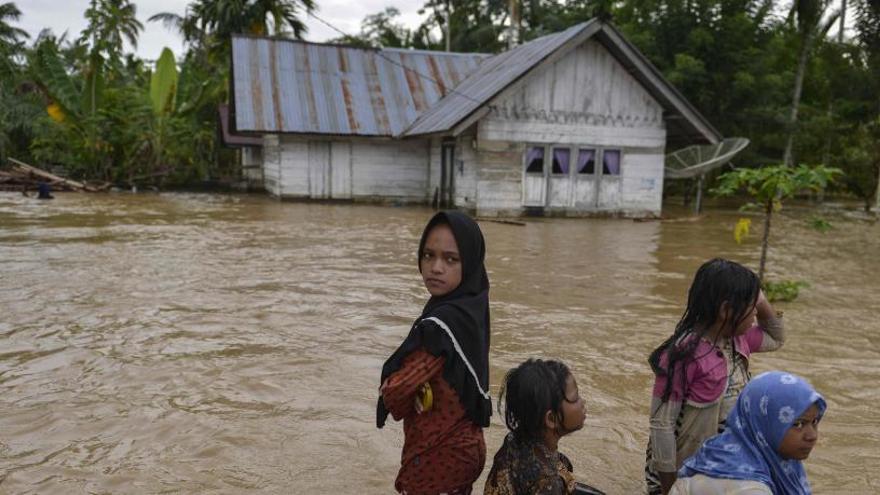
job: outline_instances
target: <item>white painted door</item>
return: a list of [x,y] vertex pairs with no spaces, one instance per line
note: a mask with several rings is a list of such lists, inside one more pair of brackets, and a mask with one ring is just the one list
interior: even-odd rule
[[600,158],[602,164],[600,172],[598,188],[597,207],[601,210],[616,210],[620,208],[622,203],[622,194],[621,194],[623,163],[623,155],[621,149],[615,149],[607,148],[602,150]]
[[546,205],[547,180],[547,169],[545,156],[546,148],[542,146],[528,146],[526,152],[524,160],[523,185],[523,205],[542,207]]
[[330,197],[330,142],[322,141],[310,141],[308,145],[309,151],[308,155],[309,159],[309,197],[316,199],[325,199]]
[[350,199],[352,196],[352,144],[349,142],[332,142],[330,148],[330,192],[329,197],[336,199]]
[[597,203],[598,174],[597,171],[597,149],[589,147],[578,147],[576,153],[576,159],[573,165],[573,202],[575,209],[582,211],[595,210]]
[[564,208],[571,206],[572,190],[572,163],[571,148],[554,146],[550,148],[550,154],[545,161],[549,163],[548,193],[547,206],[553,207]]

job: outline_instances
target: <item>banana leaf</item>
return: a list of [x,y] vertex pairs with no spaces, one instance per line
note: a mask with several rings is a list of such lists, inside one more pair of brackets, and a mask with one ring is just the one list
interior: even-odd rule
[[69,116],[80,116],[80,91],[74,79],[66,72],[63,62],[55,49],[48,44],[43,44],[36,50],[32,67],[36,81],[43,90],[55,103],[59,105],[64,113]]
[[158,116],[167,116],[174,112],[177,89],[178,77],[178,73],[173,54],[169,48],[164,48],[156,64],[155,70],[151,76],[150,87],[150,95],[154,112]]

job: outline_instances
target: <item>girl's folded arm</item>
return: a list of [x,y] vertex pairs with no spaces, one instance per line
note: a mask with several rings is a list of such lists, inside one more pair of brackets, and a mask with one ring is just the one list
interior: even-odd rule
[[430,380],[441,371],[446,360],[443,356],[436,357],[422,349],[413,352],[405,359],[401,368],[389,376],[383,385],[381,391],[384,404],[395,420],[399,420],[414,411],[414,402],[415,394],[419,387]]

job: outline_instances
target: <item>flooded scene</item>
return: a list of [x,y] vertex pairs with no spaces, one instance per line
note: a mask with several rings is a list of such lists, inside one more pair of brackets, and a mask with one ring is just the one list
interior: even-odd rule
[[880,493],[880,264],[880,5],[868,0],[530,1],[395,0],[384,3],[323,0],[0,0],[0,495],[111,494],[704,495],[708,493],[841,494]]
[[[381,365],[403,338],[428,297],[418,273],[415,246],[432,209],[280,202],[262,196],[182,194],[60,195],[48,204],[7,193],[0,195],[0,305],[0,493],[389,493],[399,466],[403,436],[400,423],[391,421],[380,431],[374,424]],[[667,221],[523,218],[524,226],[484,221],[491,306],[490,392],[495,406],[503,373],[528,357],[554,357],[569,363],[588,410],[584,429],[561,440],[559,449],[573,461],[575,477],[613,494],[643,493],[651,376],[647,354],[668,336],[682,313],[693,272],[708,258],[721,255],[755,267],[761,250],[756,234],[738,245],[731,232],[740,214],[733,209],[710,209],[700,218],[672,204]],[[880,437],[872,407],[880,398],[880,345],[876,315],[880,309],[880,223],[830,215],[834,229],[823,235],[808,226],[804,212],[794,205],[779,216],[768,260],[769,275],[809,282],[795,302],[775,304],[786,313],[787,339],[781,351],[752,356],[751,372],[782,368],[803,375],[826,397],[828,408],[818,446],[805,464],[816,493],[871,493],[880,489],[875,473],[880,466]],[[507,430],[496,411],[485,433],[489,461],[474,491],[481,494],[490,463]]]

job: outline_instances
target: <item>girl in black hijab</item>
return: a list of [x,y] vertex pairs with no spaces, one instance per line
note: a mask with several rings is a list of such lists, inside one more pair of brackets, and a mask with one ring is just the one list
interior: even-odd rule
[[485,445],[482,428],[488,426],[491,413],[491,400],[488,394],[488,353],[490,338],[490,324],[488,299],[489,281],[484,265],[485,245],[479,226],[465,214],[451,211],[436,214],[428,223],[421,237],[418,252],[420,273],[431,296],[406,338],[383,366],[377,412],[377,427],[382,428],[389,413],[397,420],[403,419],[405,439],[400,470],[394,487],[406,495],[469,494],[485,463]]

